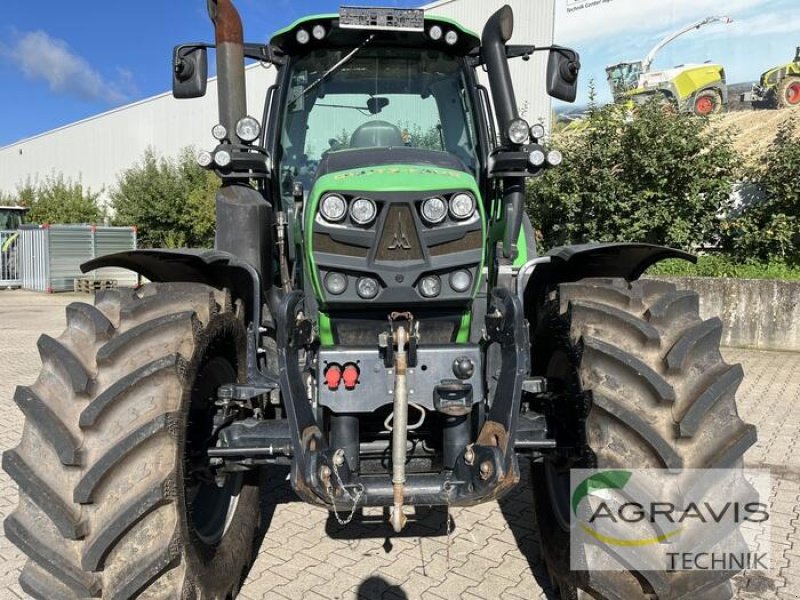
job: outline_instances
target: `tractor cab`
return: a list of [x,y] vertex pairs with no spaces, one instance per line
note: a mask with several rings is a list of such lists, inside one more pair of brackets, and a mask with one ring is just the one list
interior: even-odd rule
[[0,206],[0,231],[9,231],[18,229],[24,222],[25,216],[29,210],[27,207],[13,206]]
[[606,67],[607,78],[614,100],[617,101],[625,97],[626,93],[639,87],[639,80],[642,73],[642,61],[633,61],[620,63]]

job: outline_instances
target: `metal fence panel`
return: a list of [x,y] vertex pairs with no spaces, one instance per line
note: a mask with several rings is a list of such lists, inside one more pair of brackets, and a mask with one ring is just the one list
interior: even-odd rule
[[11,231],[0,231],[0,287],[19,287],[21,283],[19,271],[19,232],[15,230]]
[[20,232],[20,269],[23,288],[45,292],[66,291],[74,289],[74,280],[88,277],[96,279],[113,279],[120,285],[135,285],[138,281],[135,273],[122,269],[104,269],[85,275],[79,270],[81,264],[95,257],[136,248],[136,230],[132,227],[100,227],[85,225],[53,225],[49,226],[23,226]]

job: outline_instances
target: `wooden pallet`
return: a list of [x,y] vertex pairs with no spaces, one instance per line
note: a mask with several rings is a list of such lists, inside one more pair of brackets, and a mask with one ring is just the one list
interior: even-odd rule
[[84,293],[90,294],[100,290],[112,289],[117,287],[117,281],[109,279],[80,279],[76,278],[74,281],[74,291]]

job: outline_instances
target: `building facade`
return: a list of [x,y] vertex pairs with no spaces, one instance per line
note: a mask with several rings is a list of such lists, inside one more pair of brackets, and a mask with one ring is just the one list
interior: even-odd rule
[[[190,146],[199,149],[213,147],[210,129],[217,121],[217,85],[215,79],[210,79],[206,97],[190,100],[176,100],[167,92],[0,148],[0,190],[14,194],[18,186],[28,181],[37,182],[52,174],[62,174],[67,178],[81,181],[85,187],[101,192],[101,198],[106,198],[121,172],[135,164],[149,147],[166,157],[177,156],[182,149]],[[454,19],[479,33],[488,16],[504,4],[511,4],[515,14],[515,30],[512,43],[548,46],[553,42],[555,0],[442,0],[423,6],[427,11]],[[541,52],[526,62],[516,58],[511,65],[520,111],[529,122],[541,122],[550,125],[550,100],[545,93],[546,52]],[[248,113],[261,120],[267,88],[275,81],[275,68],[254,64],[247,68]]]

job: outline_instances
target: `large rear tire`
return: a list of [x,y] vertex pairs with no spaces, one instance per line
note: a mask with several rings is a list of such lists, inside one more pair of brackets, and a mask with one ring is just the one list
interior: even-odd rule
[[742,468],[742,455],[756,440],[755,428],[742,422],[736,410],[735,393],[744,376],[740,365],[726,365],[719,351],[722,325],[718,318],[703,321],[698,314],[698,295],[664,282],[590,279],[559,285],[548,298],[534,337],[534,372],[548,377],[548,383],[556,397],[548,422],[561,447],[573,449],[569,454],[554,454],[532,466],[534,498],[545,560],[554,581],[565,599],[585,597],[626,600],[664,600],[669,599],[718,600],[730,597],[730,571],[635,572],[631,571],[571,571],[569,540],[569,468],[627,469],[706,468]]
[[197,284],[151,284],[137,290],[114,290],[98,293],[95,306],[77,302],[67,307],[67,328],[58,339],[43,335],[38,342],[43,365],[38,379],[31,387],[19,386],[14,399],[27,417],[20,445],[3,455],[3,466],[20,487],[19,507],[4,521],[6,536],[30,557],[19,580],[22,588],[33,597],[45,600],[94,597],[121,600],[132,598],[226,599],[235,596],[253,557],[259,521],[260,492],[255,476],[229,477],[221,488],[216,485],[204,453],[212,422],[217,386],[238,380],[243,367],[244,327],[227,293]]

